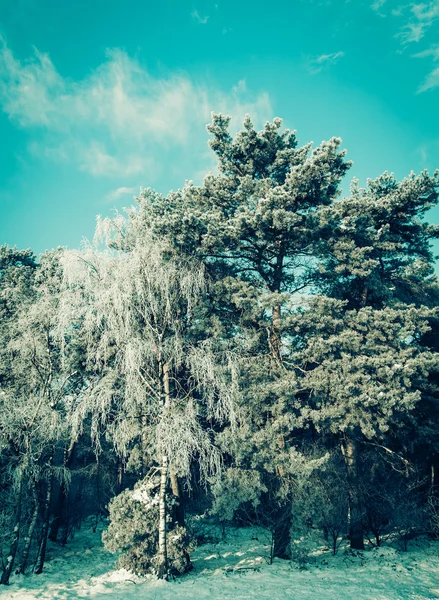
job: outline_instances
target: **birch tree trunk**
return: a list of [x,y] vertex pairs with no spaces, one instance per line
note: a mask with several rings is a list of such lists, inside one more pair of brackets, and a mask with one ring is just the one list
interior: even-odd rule
[[53,479],[52,467],[53,453],[49,461],[49,470],[46,494],[44,505],[44,517],[41,535],[41,542],[38,556],[35,570],[34,571],[35,574],[41,574],[43,570],[46,555],[47,541],[49,528],[50,512],[50,507],[52,495]]
[[120,494],[121,493],[123,489],[124,477],[124,463],[121,457],[119,457],[118,460],[117,464],[117,468],[116,495]]
[[15,515],[15,523],[13,533],[13,537],[8,557],[7,558],[6,566],[3,572],[0,580],[0,584],[4,585],[8,585],[10,576],[11,575],[18,547],[20,536],[20,526],[22,507],[22,501],[24,478],[24,470],[21,471],[17,494],[16,508]]
[[[181,491],[177,475],[171,465],[169,472],[169,476],[171,484],[172,493],[175,501],[173,512],[173,519],[178,525],[185,526],[184,509],[182,502]],[[167,363],[164,363],[162,367],[163,379],[163,387],[165,400],[164,403],[166,409],[170,409],[172,404],[169,374],[169,368]]]
[[341,446],[347,470],[348,488],[349,514],[349,529],[350,547],[353,549],[364,550],[364,539],[361,496],[360,493],[360,486],[358,466],[359,455],[358,444],[354,437],[347,436]]
[[159,579],[168,579],[168,561],[167,554],[166,531],[166,490],[168,475],[168,459],[166,455],[163,455],[162,460],[159,496],[159,540],[158,563],[157,575]]
[[141,473],[142,477],[145,477],[148,471],[148,462],[147,464],[146,459],[148,452],[148,443],[147,428],[147,424],[148,424],[146,415],[142,415],[141,418]]
[[38,517],[40,507],[38,495],[37,482],[33,480],[32,493],[33,491],[34,508],[28,530],[27,534],[24,540],[24,545],[21,557],[19,569],[18,568],[17,573],[24,574],[26,569],[31,545],[32,540],[34,532]]

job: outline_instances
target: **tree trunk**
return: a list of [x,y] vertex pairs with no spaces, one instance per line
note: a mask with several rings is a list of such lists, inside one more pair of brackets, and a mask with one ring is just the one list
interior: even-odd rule
[[160,482],[159,499],[159,542],[157,575],[159,579],[168,579],[168,563],[166,537],[166,491],[168,475],[168,459],[165,454],[162,458],[162,462]]
[[[172,511],[172,521],[183,527],[185,526],[185,518],[183,500],[181,493],[181,490],[177,474],[170,464],[169,475],[172,492],[175,502]],[[164,403],[165,409],[170,409],[172,403],[170,386],[169,375],[169,368],[167,363],[163,363],[162,368],[164,399]]]
[[32,493],[33,491],[34,508],[28,530],[27,535],[24,540],[24,545],[21,557],[19,569],[18,568],[17,573],[24,574],[26,569],[32,540],[38,517],[40,507],[38,493],[37,482],[33,480]]
[[[272,356],[276,362],[281,363],[281,327],[282,323],[281,310],[281,304],[273,306],[272,313],[271,331],[269,333],[269,345]],[[280,293],[281,291],[283,278],[284,252],[283,243],[279,240],[276,242],[277,250],[276,262],[274,266],[273,278],[270,286],[269,287],[272,292]]]
[[18,486],[15,516],[15,523],[13,533],[13,537],[5,568],[0,579],[0,584],[4,585],[8,585],[10,576],[11,575],[18,547],[20,536],[20,526],[22,507],[22,501],[24,477],[24,471],[22,471],[20,475],[19,486]]
[[271,329],[269,333],[269,345],[272,357],[277,362],[281,362],[281,335],[280,331],[281,327],[281,305],[275,305],[272,310],[272,324]]
[[171,468],[169,478],[170,476],[171,487],[172,493],[174,497],[174,503],[172,512],[173,522],[182,527],[185,527],[185,515],[183,497],[182,497],[180,484],[177,475]]
[[116,491],[116,495],[120,494],[121,493],[123,489],[124,477],[124,464],[123,460],[120,456],[118,459],[117,466],[117,474]]
[[53,453],[49,461],[49,469],[46,495],[44,505],[44,514],[43,525],[41,535],[41,542],[38,556],[36,566],[34,573],[37,574],[41,574],[43,570],[46,555],[47,541],[49,528],[50,512],[50,507],[52,495],[53,477],[52,469]]
[[273,550],[273,556],[278,558],[287,559],[291,558],[291,526],[292,522],[291,515],[291,506],[287,505],[285,508],[284,506],[276,522],[272,534],[274,539]]
[[341,446],[342,452],[344,457],[347,470],[348,488],[349,514],[349,531],[350,547],[353,549],[364,550],[363,520],[362,515],[362,510],[358,464],[359,457],[358,442],[352,437],[347,436]]
[[[58,533],[61,526],[65,528],[67,527],[64,511],[65,504],[68,496],[68,488],[64,479],[60,486],[55,512],[55,515],[50,528],[49,539],[55,542],[57,539]],[[75,447],[76,447],[76,442],[72,439],[68,448],[65,447],[63,464],[66,469],[70,468],[73,460]]]
[[146,461],[146,458],[148,454],[148,448],[147,425],[147,419],[146,415],[141,415],[141,450],[142,454],[141,459],[141,474],[143,479],[147,474],[149,465]]

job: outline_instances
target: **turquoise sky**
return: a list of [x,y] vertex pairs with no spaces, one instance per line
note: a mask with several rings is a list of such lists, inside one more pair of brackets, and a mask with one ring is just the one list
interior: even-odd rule
[[[285,126],[296,129],[300,143],[319,142],[333,135],[341,136],[354,165],[347,179],[357,176],[362,183],[388,169],[399,178],[426,168],[432,173],[439,165],[439,0],[405,4],[399,0],[334,0],[208,1],[90,0],[1,0],[0,9],[0,243],[32,248],[37,252],[60,245],[78,246],[82,238],[92,236],[96,214],[110,214],[113,208],[129,205],[140,186],[166,191],[180,187],[189,178],[200,184],[204,174],[214,166],[205,125],[212,111],[231,113],[236,129],[245,113],[249,113],[258,125],[275,116],[283,117]],[[439,222],[439,209],[430,214],[432,220]]]

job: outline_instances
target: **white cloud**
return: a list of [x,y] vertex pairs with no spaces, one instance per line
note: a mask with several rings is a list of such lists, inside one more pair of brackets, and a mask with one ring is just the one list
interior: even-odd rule
[[[423,83],[419,88],[417,92],[422,93],[435,88],[439,87],[439,68],[434,68],[427,76]],[[424,58],[431,57],[434,62],[439,62],[439,46],[435,46],[433,47],[418,53],[413,56],[416,58]]]
[[439,140],[431,140],[426,142],[422,145],[415,149],[418,156],[420,168],[428,168],[429,163],[435,165],[439,149]]
[[247,90],[246,82],[245,79],[241,79],[243,80],[239,80],[237,84],[234,87],[233,85],[232,91],[233,93],[238,94],[242,92],[246,92]]
[[309,59],[308,64],[308,69],[311,74],[316,74],[320,72],[329,66],[334,65],[344,56],[344,52],[339,51],[334,53],[327,54],[323,54],[319,56]]
[[128,187],[124,186],[116,189],[108,193],[106,198],[109,202],[113,202],[117,201],[124,196],[129,196],[127,195],[133,196],[139,193],[140,187]]
[[194,10],[191,15],[194,20],[201,24],[206,24],[209,18],[209,16],[201,16],[199,12],[196,10]]
[[[438,60],[439,52],[438,47],[434,46],[425,50],[425,42],[429,43],[429,37],[427,34],[433,32],[433,28],[439,23],[439,0],[429,0],[431,1],[406,4],[400,4],[388,13],[397,21],[399,21],[398,30],[394,37],[402,41],[402,48],[396,52],[402,53],[413,44],[424,46],[424,49],[412,56],[419,58],[432,58],[434,62]],[[437,68],[433,68],[417,91],[417,93],[421,93],[439,86],[439,73]],[[379,10],[387,0],[375,0],[371,7],[380,15]],[[424,39],[424,44],[420,43]]]
[[372,10],[383,16],[381,12],[380,14],[380,9],[383,7],[387,0],[375,0],[372,4],[371,6]]
[[439,0],[434,0],[427,3],[411,4],[410,7],[410,14],[408,22],[403,26],[398,35],[406,43],[417,43],[422,39],[433,24],[439,17]]
[[432,57],[434,61],[439,61],[439,46],[435,46],[433,47],[413,55],[415,58],[419,58]]
[[422,23],[416,22],[405,25],[401,33],[401,36],[404,42],[408,43],[419,42],[423,37],[425,33],[425,25]]
[[110,174],[114,176],[127,176],[141,174],[141,173],[150,174],[153,162],[149,159],[144,159],[140,156],[133,154],[123,159],[108,154],[104,146],[97,142],[93,142],[87,147],[82,149],[83,162],[80,166],[81,169],[93,175],[102,176]]
[[11,120],[34,136],[30,149],[34,154],[56,161],[72,161],[82,170],[96,176],[128,176],[145,174],[150,177],[160,170],[160,163],[169,163],[169,155],[178,151],[186,153],[189,146],[192,153],[197,153],[197,144],[205,148],[207,140],[205,124],[210,121],[211,112],[226,112],[239,122],[247,112],[258,122],[272,117],[270,99],[266,93],[250,94],[242,81],[231,91],[222,91],[194,81],[181,72],[161,78],[152,77],[140,63],[119,50],[108,51],[106,61],[81,81],[73,81],[60,75],[48,55],[37,51],[26,61],[17,60],[4,41],[0,37],[0,105]]
[[439,87],[439,67],[432,70],[428,75],[423,83],[418,90],[418,93],[422,93],[435,88]]
[[420,21],[431,25],[434,20],[439,17],[439,3],[437,0],[433,0],[427,4],[423,3],[419,4],[412,4],[411,9],[416,18]]

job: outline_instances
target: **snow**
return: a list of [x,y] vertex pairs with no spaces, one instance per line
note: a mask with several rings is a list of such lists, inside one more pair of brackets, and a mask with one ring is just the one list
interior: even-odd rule
[[158,581],[151,577],[140,578],[123,569],[115,569],[115,557],[104,549],[100,540],[101,530],[94,533],[84,525],[64,549],[50,545],[48,551],[48,561],[42,575],[16,575],[11,578],[11,586],[0,588],[0,599],[5,600],[43,600],[89,598],[104,600],[187,600],[202,599],[265,600],[336,600],[431,600],[439,597],[439,542],[433,542],[423,538],[411,543],[408,553],[400,552],[395,545],[388,544],[381,548],[372,548],[363,552],[352,552],[344,544],[335,558],[326,547],[315,543],[310,552],[308,561],[300,564],[276,559],[272,565],[268,565],[269,541],[266,531],[256,528],[226,529],[224,541],[212,541],[198,547],[192,554],[194,570],[181,578],[170,582]]

